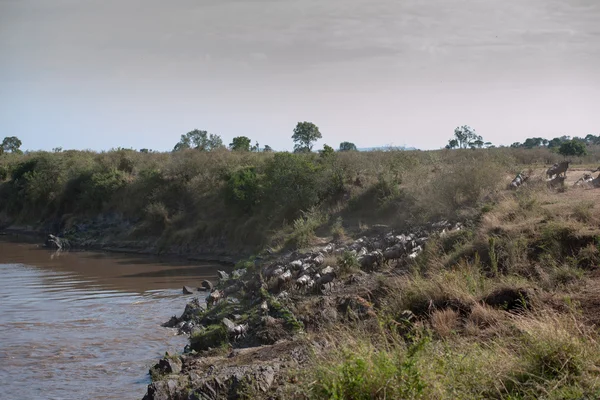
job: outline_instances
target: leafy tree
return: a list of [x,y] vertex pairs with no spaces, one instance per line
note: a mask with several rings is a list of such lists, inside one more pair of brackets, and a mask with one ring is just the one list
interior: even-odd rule
[[253,152],[259,152],[260,148],[259,143],[256,141],[254,146],[253,146],[249,149]]
[[537,137],[535,138],[527,138],[524,143],[523,141],[522,147],[524,147],[530,149],[536,147],[547,146],[548,144],[548,140],[543,138]]
[[473,148],[480,148],[484,147],[485,143],[482,139],[477,139],[472,142],[470,147]]
[[148,153],[150,152],[149,149],[145,148],[143,148],[138,151],[141,153]]
[[203,151],[211,151],[224,146],[221,137],[218,135],[211,134],[209,135],[207,131],[201,131],[196,129],[181,136],[180,140],[174,147],[173,151],[178,151],[191,148]]
[[586,143],[591,144],[597,145],[600,144],[600,136],[596,136],[592,134],[588,134],[585,138]]
[[233,151],[243,151],[247,152],[250,151],[250,147],[251,141],[248,137],[244,136],[233,137],[232,143],[229,144],[230,149]]
[[21,154],[22,152],[20,148],[22,144],[21,140],[16,137],[17,136],[13,136],[11,137],[5,137],[2,142],[0,146],[1,149],[0,153],[7,152],[16,153]]
[[332,147],[327,145],[328,144],[324,144],[323,149],[319,151],[321,159],[322,158],[327,158],[332,156],[335,155],[335,151]]
[[339,151],[357,151],[357,148],[355,144],[350,142],[341,142],[339,146]]
[[446,146],[447,149],[459,148],[459,144],[458,140],[452,138]]
[[476,134],[474,129],[467,125],[463,125],[463,126],[455,128],[454,133],[454,138],[450,140],[446,148],[450,149],[457,148],[461,148],[463,149],[468,148],[483,147],[484,143],[482,137],[482,136]]
[[264,149],[263,147],[263,152],[273,152],[273,150],[269,145],[265,145]]
[[548,142],[548,148],[556,148],[560,147],[563,141],[559,138],[554,138]]
[[173,151],[179,151],[192,148],[191,147],[191,140],[190,133],[189,133],[185,135],[181,135],[180,141],[174,146]]
[[565,157],[570,156],[582,156],[587,154],[587,150],[584,142],[574,139],[572,140],[563,142],[560,146],[558,152]]
[[305,122],[299,122],[295,128],[292,137],[293,141],[295,142],[294,149],[295,152],[312,152],[313,142],[323,137],[322,136],[318,127],[311,122]]
[[204,150],[210,151],[218,149],[224,147],[223,142],[220,136],[214,134],[210,134],[209,137],[208,141],[207,146]]

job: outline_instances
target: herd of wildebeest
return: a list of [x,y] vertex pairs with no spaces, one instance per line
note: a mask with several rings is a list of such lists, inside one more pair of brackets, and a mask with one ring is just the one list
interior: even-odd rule
[[[546,172],[546,181],[549,187],[555,188],[557,187],[564,186],[569,166],[572,161],[561,161],[563,162],[553,164]],[[596,172],[600,172],[600,166],[596,169],[585,172],[574,184],[574,186],[578,186],[594,188],[600,187],[600,173],[595,179],[592,175]],[[510,189],[517,189],[531,178],[531,171],[530,169],[529,173],[521,172],[513,179],[509,186]]]

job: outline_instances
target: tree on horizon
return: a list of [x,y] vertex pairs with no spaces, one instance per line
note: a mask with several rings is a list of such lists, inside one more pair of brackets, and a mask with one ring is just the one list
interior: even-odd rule
[[345,141],[346,142],[341,142],[339,146],[339,150],[340,152],[349,151],[357,151],[357,148],[355,144],[354,143]]
[[446,146],[447,149],[451,149],[458,148],[462,149],[473,148],[481,148],[485,145],[492,144],[488,142],[484,142],[482,136],[477,134],[473,128],[467,125],[463,125],[454,129],[454,138],[449,140],[448,144]]
[[202,151],[210,151],[224,147],[221,137],[218,135],[212,134],[208,134],[208,132],[196,129],[181,136],[180,140],[174,147],[173,151],[179,151],[187,149],[194,149]]
[[11,137],[5,137],[0,145],[0,154],[7,152],[13,153],[22,154],[22,151],[20,149],[22,142],[18,137],[14,136],[9,136]]
[[229,144],[230,149],[233,151],[242,151],[249,152],[250,150],[251,143],[251,139],[245,136],[239,136],[233,138],[232,141],[233,142]]
[[305,152],[311,152],[315,141],[322,138],[322,135],[317,126],[313,123],[304,121],[305,122],[299,122],[295,128],[293,133],[292,138],[295,143],[294,148],[294,152],[298,153]]

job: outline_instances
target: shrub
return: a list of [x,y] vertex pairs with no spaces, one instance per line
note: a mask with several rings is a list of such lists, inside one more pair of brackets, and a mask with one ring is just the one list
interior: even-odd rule
[[303,216],[295,220],[293,226],[293,231],[291,237],[291,241],[296,247],[300,248],[308,246],[315,237],[315,230],[326,221],[322,213],[318,210],[313,208],[307,212],[302,212]]
[[338,359],[332,362],[320,363],[315,372],[315,381],[312,391],[312,398],[343,399],[383,399],[387,398],[410,399],[425,398],[425,390],[427,386],[417,367],[416,362],[423,348],[428,343],[425,338],[405,348],[399,347],[394,351],[378,350],[371,344],[359,343],[351,349],[343,350],[337,355]]
[[225,197],[228,204],[234,205],[244,212],[248,213],[252,211],[255,206],[259,203],[262,195],[262,186],[260,182],[260,179],[256,172],[256,168],[252,167],[243,167],[227,174],[226,179]]
[[573,208],[572,216],[577,220],[584,223],[589,223],[592,219],[595,203],[590,201],[584,201],[575,205]]
[[221,324],[214,324],[199,332],[192,334],[190,338],[190,345],[193,350],[198,351],[207,350],[211,348],[216,348],[221,346],[228,341],[227,329]]
[[301,211],[305,211],[319,203],[322,191],[317,178],[319,167],[313,162],[314,156],[309,154],[276,153],[272,159],[268,161],[265,170],[265,198],[269,200],[270,205],[281,212],[286,219],[294,219],[298,217]]
[[126,185],[127,181],[125,173],[116,169],[94,172],[84,177],[81,182],[82,186],[81,200],[80,207],[92,211],[101,211],[104,205],[110,201],[115,192],[122,188]]
[[0,165],[0,182],[4,181],[9,177],[10,173],[9,169],[7,165]]
[[343,220],[341,217],[337,217],[334,223],[332,224],[331,229],[331,233],[333,237],[334,240],[342,240],[346,237],[345,231],[343,225]]
[[484,194],[489,194],[500,186],[501,180],[497,178],[503,174],[501,165],[492,161],[480,162],[466,159],[461,164],[447,165],[443,171],[432,178],[420,197],[423,212],[433,218],[438,217],[455,217],[463,212],[476,207]]
[[437,310],[432,313],[430,318],[432,326],[435,331],[439,336],[443,338],[448,337],[454,333],[459,324],[459,317],[458,313],[454,310],[450,309],[445,309],[443,310]]
[[515,323],[522,333],[520,345],[522,357],[524,362],[521,370],[515,373],[507,382],[506,388],[509,393],[528,398],[536,398],[547,391],[546,387],[552,387],[554,391],[569,390],[586,391],[585,387],[576,384],[599,360],[600,348],[595,340],[586,333],[586,329],[577,322],[568,316],[560,316],[549,313],[544,313],[532,318],[518,318]]
[[154,202],[147,205],[144,210],[145,212],[146,220],[149,224],[151,228],[156,229],[164,229],[169,221],[169,212],[165,205],[161,202]]
[[340,268],[341,275],[346,275],[350,273],[355,272],[360,269],[360,264],[357,257],[355,253],[348,251],[344,251],[338,258],[337,263]]
[[14,167],[11,175],[11,179],[8,183],[7,194],[9,198],[7,202],[7,206],[14,214],[22,211],[31,218],[39,217],[43,215],[48,215],[55,211],[57,204],[57,199],[62,191],[64,186],[65,176],[64,166],[61,158],[54,157],[50,154],[44,153],[40,153],[27,160],[19,163]]

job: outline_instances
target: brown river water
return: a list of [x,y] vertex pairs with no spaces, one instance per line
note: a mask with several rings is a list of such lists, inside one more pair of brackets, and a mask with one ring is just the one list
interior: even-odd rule
[[0,237],[0,399],[142,399],[149,381],[148,370],[166,351],[181,352],[187,341],[186,336],[176,336],[174,330],[159,326],[173,315],[180,315],[191,296],[183,296],[182,285],[198,286],[203,279],[214,280],[219,266],[215,264],[170,262],[144,256],[82,252],[55,253],[33,244],[9,242]]

